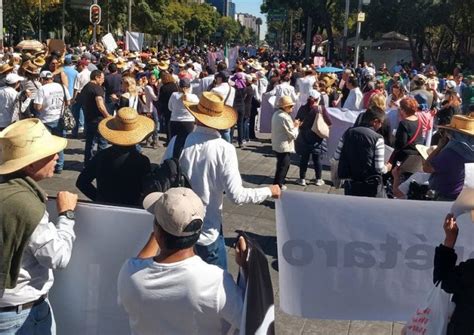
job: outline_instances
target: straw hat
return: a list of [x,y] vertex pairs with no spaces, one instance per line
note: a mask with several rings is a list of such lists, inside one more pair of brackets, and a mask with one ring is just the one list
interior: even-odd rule
[[67,146],[67,139],[55,136],[50,133],[39,119],[32,118],[19,121],[14,123],[0,132],[0,174],[9,174],[20,170],[28,165],[61,151]]
[[168,63],[164,61],[160,61],[157,65],[160,70],[167,70],[169,68],[169,64]]
[[106,57],[107,60],[111,62],[115,62],[117,58],[117,56],[116,55],[112,53],[108,53]]
[[159,64],[157,59],[155,58],[151,58],[149,62],[147,63],[150,65],[155,66]]
[[34,64],[33,65],[32,61],[28,60],[29,61],[24,62],[22,66],[22,69],[26,72],[31,73],[29,74],[39,75],[40,71],[40,68]]
[[115,117],[108,118],[101,121],[98,128],[101,135],[107,140],[113,144],[120,146],[131,146],[139,143],[154,131],[155,127],[153,120],[145,116],[139,115],[136,110],[130,107],[124,107],[119,109]]
[[442,128],[450,130],[459,132],[467,135],[474,136],[474,113],[472,113],[468,116],[462,115],[454,115],[451,120],[451,123],[448,125],[439,125],[438,128]]
[[3,74],[8,72],[12,70],[13,70],[13,66],[9,65],[11,64],[5,63],[0,65],[0,74]]
[[290,96],[282,96],[279,101],[278,103],[278,107],[281,108],[287,107],[290,106],[294,106],[295,104],[295,103]]
[[42,57],[37,57],[33,60],[33,64],[41,68],[42,67],[46,64],[44,63],[46,63],[44,58]]
[[198,104],[192,104],[188,102],[184,102],[184,106],[192,113],[195,118],[203,124],[211,128],[220,130],[227,129],[236,124],[237,120],[237,114],[233,108],[224,104],[224,100],[220,95],[210,92],[203,92]]
[[122,69],[126,67],[127,66],[127,62],[122,58],[119,58],[116,63],[118,69]]

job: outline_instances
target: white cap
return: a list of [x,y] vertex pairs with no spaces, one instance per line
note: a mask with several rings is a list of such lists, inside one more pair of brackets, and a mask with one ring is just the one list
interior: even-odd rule
[[5,81],[6,79],[6,84],[11,85],[16,84],[18,82],[25,80],[25,78],[18,75],[14,73],[11,73],[7,75]]
[[156,192],[150,194],[143,200],[143,206],[146,210],[154,215],[157,222],[161,227],[165,231],[173,236],[182,237],[192,236],[201,232],[204,216],[204,207],[200,198],[189,188],[178,187],[170,189],[164,193]]
[[45,70],[46,71],[42,71],[40,74],[40,78],[44,78],[49,79],[53,78],[53,74],[49,71]]
[[312,97],[313,99],[317,100],[319,99],[321,95],[317,90],[313,89],[312,88],[309,92],[309,97]]

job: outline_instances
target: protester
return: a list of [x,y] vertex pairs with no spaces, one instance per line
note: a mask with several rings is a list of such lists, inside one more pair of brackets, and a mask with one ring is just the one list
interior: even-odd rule
[[[234,101],[236,94],[235,88],[231,86],[228,82],[228,76],[222,70],[215,75],[214,85],[210,91],[222,97],[226,106],[234,107]],[[232,138],[231,129],[224,129],[220,131],[222,136],[227,142],[232,143]]]
[[91,73],[88,69],[88,61],[84,59],[78,63],[77,67],[76,67],[79,73],[76,77],[74,84],[74,95],[72,99],[74,103],[72,107],[72,112],[76,121],[76,125],[72,132],[73,137],[77,138],[79,133],[84,130],[85,124],[84,115],[85,111],[78,98],[83,89],[90,81]]
[[306,186],[306,173],[310,156],[312,156],[314,170],[315,170],[315,186],[321,186],[325,183],[322,177],[322,156],[327,150],[327,144],[326,139],[321,138],[312,130],[313,124],[318,113],[322,115],[325,123],[329,126],[332,124],[331,120],[325,108],[319,107],[320,93],[315,90],[310,90],[307,103],[300,108],[296,117],[300,124],[299,131],[295,144],[296,153],[300,155],[299,174],[299,179],[295,182],[302,186]]
[[24,80],[24,78],[19,76],[16,74],[11,73],[6,76],[5,82],[5,86],[0,87],[0,131],[4,129],[10,125],[14,120],[14,110],[19,94],[20,82]]
[[105,96],[105,102],[108,113],[113,116],[115,113],[121,92],[122,84],[122,76],[118,71],[117,64],[111,62],[108,66],[108,72],[105,76],[104,82]]
[[361,91],[358,86],[357,79],[354,77],[349,77],[346,83],[346,86],[349,91],[349,93],[347,98],[344,103],[343,108],[346,108],[350,110],[355,110],[357,111],[362,109],[362,100],[363,96]]
[[382,175],[388,172],[392,168],[390,163],[385,164],[384,157],[385,153],[383,136],[375,132],[382,127],[386,112],[372,105],[364,114],[361,125],[348,129],[340,140],[333,159],[339,162],[338,169],[338,176],[342,179],[347,179],[344,186],[344,195],[373,197],[382,196]]
[[[222,230],[222,209],[224,193],[233,202],[238,204],[247,203],[259,203],[272,196],[277,198],[280,194],[280,189],[278,185],[253,189],[243,187],[238,165],[236,150],[233,145],[222,139],[219,130],[228,129],[236,123],[237,115],[232,108],[224,104],[224,100],[220,95],[210,92],[204,92],[197,106],[184,102],[186,106],[196,119],[196,129],[186,139],[182,153],[179,160],[183,174],[189,179],[192,189],[201,199],[205,207],[204,226],[200,237],[195,247],[197,253],[206,263],[218,265],[222,270],[227,268],[226,250]],[[170,143],[164,155],[163,160],[172,157],[176,136]]]
[[[113,145],[99,152],[89,162],[79,176],[76,183],[77,188],[93,201],[120,205],[139,206],[141,199],[143,178],[151,171],[150,159],[137,151],[136,146],[153,132],[154,126],[153,120],[145,116],[139,115],[135,109],[128,107],[120,108],[115,117],[102,120],[99,124],[98,130],[102,137]],[[91,183],[96,180],[96,187]]]
[[272,148],[276,155],[277,160],[276,169],[274,180],[274,185],[279,185],[282,190],[286,190],[285,181],[290,165],[291,161],[290,155],[294,152],[294,142],[298,135],[298,129],[300,125],[300,121],[298,120],[293,121],[290,115],[295,104],[295,103],[290,96],[282,96],[278,102],[278,110],[272,115],[272,131],[271,136],[272,144]]
[[145,103],[144,113],[149,117],[153,118],[155,125],[155,129],[151,137],[151,141],[150,143],[153,149],[156,149],[159,145],[159,129],[160,121],[156,105],[158,100],[158,82],[157,77],[154,73],[150,73],[148,79],[148,83],[144,89]]
[[457,239],[459,231],[455,218],[452,214],[448,214],[445,219],[443,226],[445,233],[445,237],[444,242],[435,249],[433,281],[436,284],[440,282],[441,288],[446,292],[453,295],[452,300],[455,305],[454,311],[450,317],[447,330],[447,335],[457,335],[470,334],[474,333],[474,321],[472,317],[474,309],[473,288],[471,284],[474,280],[474,259],[469,259],[457,265],[457,255],[454,249]]
[[199,99],[196,95],[191,93],[191,84],[188,78],[184,78],[179,80],[179,91],[172,94],[169,101],[168,107],[171,112],[170,123],[170,137],[179,136],[186,136],[194,130],[195,117],[185,108],[184,103],[187,102],[193,104],[199,103]]
[[[38,118],[42,121],[51,133],[56,136],[65,137],[63,125],[60,121],[60,119],[64,112],[65,108],[69,105],[71,98],[67,89],[64,85],[54,82],[52,73],[49,71],[42,71],[40,75],[42,85],[38,90],[34,103],[34,108],[38,114]],[[61,174],[64,166],[64,154],[61,150],[54,173]]]
[[[208,264],[195,254],[196,243],[200,237],[205,217],[205,209],[201,200],[193,191],[187,188],[173,188],[164,193],[153,193],[147,196],[143,205],[154,217],[153,231],[147,243],[137,256],[126,261],[118,276],[118,300],[128,314],[132,333],[137,335],[146,334],[224,334],[227,323],[236,329],[240,328],[243,306],[244,291],[233,280],[230,274],[216,266]],[[238,266],[244,266],[246,257],[246,244],[241,236],[237,244],[235,260]]]
[[443,133],[437,147],[427,158],[423,166],[424,172],[431,173],[430,182],[430,188],[436,192],[436,199],[443,201],[450,201],[455,200],[463,188],[466,163],[474,163],[474,113],[468,116],[455,115],[452,119],[450,124],[439,127]]
[[97,152],[106,148],[107,144],[106,140],[98,133],[98,125],[101,120],[110,116],[107,111],[104,100],[104,95],[105,93],[102,87],[104,80],[104,76],[102,72],[98,70],[94,70],[90,76],[90,82],[84,86],[78,99],[84,111],[86,136],[84,159],[84,165],[87,165],[93,155],[93,150],[96,143],[97,143]]
[[179,89],[172,75],[166,72],[161,72],[161,85],[158,98],[158,106],[159,113],[163,116],[164,120],[164,130],[166,134],[166,146],[171,139],[170,132],[170,124],[171,112],[169,109],[169,101],[173,93],[178,91]]
[[74,226],[74,212],[78,195],[67,192],[59,192],[56,201],[58,213],[57,224],[51,222],[46,206],[47,196],[44,190],[38,185],[39,181],[52,177],[58,158],[57,152],[63,151],[67,144],[66,139],[51,135],[39,119],[27,119],[19,121],[0,132],[0,150],[2,154],[0,169],[3,180],[0,184],[0,222],[2,229],[1,263],[3,268],[0,279],[2,294],[0,301],[0,328],[2,333],[17,334],[56,334],[55,320],[48,298],[48,294],[54,282],[53,269],[60,269],[66,267],[71,257],[73,243],[75,239]]

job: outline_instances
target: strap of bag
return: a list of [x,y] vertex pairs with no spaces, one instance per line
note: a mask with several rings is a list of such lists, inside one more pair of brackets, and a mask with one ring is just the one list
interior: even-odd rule
[[422,128],[422,123],[419,117],[418,118],[418,123],[417,128],[414,135],[412,136],[404,147],[405,148],[409,146],[414,143],[418,136]]
[[66,107],[66,93],[64,85],[60,84],[62,88],[63,92],[63,103],[62,110],[60,116],[61,119],[64,115]]
[[227,86],[229,86],[229,90],[226,97],[224,101],[224,104],[225,106],[230,95],[232,87],[229,85]]

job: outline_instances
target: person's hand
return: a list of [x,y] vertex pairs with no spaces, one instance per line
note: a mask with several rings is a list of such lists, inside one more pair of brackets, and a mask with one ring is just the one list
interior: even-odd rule
[[76,194],[65,191],[62,191],[57,194],[57,198],[56,200],[58,213],[60,213],[64,212],[68,210],[73,210],[76,208],[78,197],[78,195]]
[[443,226],[445,233],[445,237],[444,246],[451,248],[454,248],[457,238],[459,230],[458,225],[457,227],[456,219],[453,214],[449,213],[446,217]]
[[245,268],[248,251],[247,249],[247,245],[245,240],[241,235],[237,240],[235,248],[236,253],[235,254],[235,260],[237,264],[238,265],[243,268]]
[[297,119],[295,120],[294,121],[294,127],[298,128],[303,123],[299,122],[301,121]]
[[269,186],[270,190],[271,190],[272,196],[273,198],[278,199],[281,195],[281,189],[279,185],[273,185]]
[[390,172],[391,171],[393,166],[392,165],[391,163],[387,162],[385,165],[385,166],[387,170],[387,172]]

